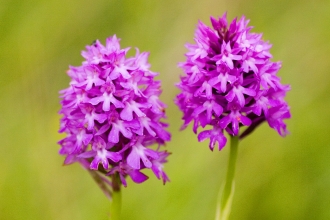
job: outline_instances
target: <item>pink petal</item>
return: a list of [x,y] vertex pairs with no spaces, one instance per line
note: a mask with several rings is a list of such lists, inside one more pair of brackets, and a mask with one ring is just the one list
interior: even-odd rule
[[139,154],[134,149],[134,147],[129,155],[128,154],[127,160],[127,164],[134,169],[140,169],[140,159],[141,159]]
[[148,178],[149,177],[137,170],[134,170],[132,171],[128,174],[135,183],[141,183],[147,180]]

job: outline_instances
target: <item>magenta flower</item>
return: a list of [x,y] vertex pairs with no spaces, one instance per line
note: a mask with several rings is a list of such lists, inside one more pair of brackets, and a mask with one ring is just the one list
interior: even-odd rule
[[[220,151],[227,142],[224,131],[233,136],[238,136],[242,138],[254,130],[256,126],[265,121],[282,136],[287,134],[286,126],[283,120],[291,117],[288,105],[284,100],[286,93],[291,87],[280,84],[280,78],[276,75],[281,66],[280,62],[270,62],[271,55],[269,51],[272,45],[261,40],[263,34],[250,33],[251,27],[247,26],[249,21],[242,17],[238,22],[236,18],[228,25],[225,13],[220,19],[211,18],[212,28],[208,27],[200,21],[195,34],[195,44],[187,44],[186,61],[179,64],[184,73],[177,85],[181,92],[176,98],[175,102],[183,113],[183,128],[193,121],[193,129],[196,134],[201,126],[204,131],[199,132],[198,141],[210,140],[209,146],[212,151],[217,142]],[[246,127],[245,131],[240,132],[241,127]],[[208,124],[212,129],[204,129]]]
[[87,48],[87,50],[82,52],[82,56],[86,59],[81,66],[69,68],[68,74],[71,78],[70,87],[61,91],[61,99],[62,108],[59,113],[63,115],[59,131],[67,136],[58,143],[62,146],[59,153],[66,157],[64,164],[70,164],[77,161],[92,172],[97,172],[97,176],[103,176],[99,179],[111,185],[111,181],[106,180],[106,176],[118,173],[123,185],[127,185],[125,178],[129,175],[135,183],[144,182],[148,177],[140,171],[146,168],[153,171],[158,179],[162,177],[164,184],[169,180],[163,169],[164,164],[169,153],[159,148],[170,140],[170,135],[166,130],[167,125],[161,121],[165,118],[165,104],[159,100],[160,91],[160,82],[153,79],[158,74],[149,70],[150,65],[147,61],[149,54],[145,52],[140,53],[138,48],[134,57],[126,58],[128,48],[120,49],[119,39],[115,36],[107,38],[105,47],[98,40]]

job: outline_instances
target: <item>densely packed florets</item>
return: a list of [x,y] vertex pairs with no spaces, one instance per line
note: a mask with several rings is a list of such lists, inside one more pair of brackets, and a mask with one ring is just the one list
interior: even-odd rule
[[[291,86],[281,84],[279,78],[276,74],[281,66],[281,62],[271,62],[270,44],[261,40],[263,34],[250,33],[251,27],[247,26],[249,21],[242,17],[238,22],[236,18],[228,25],[225,13],[220,19],[211,18],[213,29],[200,22],[196,31],[194,40],[196,44],[186,44],[186,48],[190,51],[185,54],[188,60],[178,65],[183,69],[184,73],[178,86],[181,92],[177,97],[175,102],[183,113],[183,129],[193,121],[193,130],[196,134],[200,126],[204,129],[208,124],[212,129],[201,131],[198,135],[198,140],[201,141],[210,138],[209,146],[212,151],[217,141],[220,150],[226,145],[226,139],[222,131],[226,130],[230,135],[244,137],[263,121],[267,121],[270,127],[274,128],[282,137],[287,133],[286,126],[283,120],[291,117],[288,105],[284,100],[285,95]],[[246,130],[240,134],[240,126],[247,126]]]
[[[118,173],[124,186],[126,186],[125,176],[130,176],[134,182],[140,183],[149,178],[140,171],[145,168],[151,169],[158,178],[162,178],[164,183],[169,180],[162,167],[169,153],[165,151],[160,151],[160,146],[170,139],[170,135],[165,129],[168,125],[160,121],[165,117],[165,105],[159,99],[160,91],[160,82],[153,79],[158,74],[149,70],[150,66],[147,61],[149,54],[145,52],[141,53],[137,48],[135,57],[125,58],[129,48],[120,49],[119,39],[114,36],[107,39],[104,47],[98,40],[91,45],[86,47],[87,50],[82,52],[82,56],[86,59],[81,66],[75,67],[71,66],[67,72],[71,79],[69,88],[61,91],[62,107],[60,111],[62,115],[60,132],[64,132],[68,135],[58,143],[62,146],[59,153],[66,156],[64,164],[70,164],[74,162],[79,162],[86,168],[108,175]],[[157,144],[156,149],[149,148],[152,144]],[[104,175],[101,179],[105,180]]]

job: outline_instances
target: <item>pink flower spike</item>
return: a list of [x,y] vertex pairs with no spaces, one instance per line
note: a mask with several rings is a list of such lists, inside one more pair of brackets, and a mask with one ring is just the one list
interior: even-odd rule
[[[65,157],[64,164],[79,162],[83,168],[87,169],[106,195],[111,197],[111,192],[113,188],[113,178],[108,176],[118,173],[122,184],[127,185],[126,177],[130,177],[135,183],[141,183],[149,178],[140,171],[144,169],[152,169],[153,162],[158,159],[162,147],[170,140],[171,136],[167,129],[168,125],[162,121],[167,118],[165,111],[166,105],[160,100],[161,88],[161,82],[154,78],[159,74],[151,71],[148,60],[149,52],[141,52],[136,47],[136,56],[126,57],[130,48],[120,49],[120,39],[115,35],[106,39],[105,46],[98,39],[90,45],[86,46],[86,50],[82,52],[84,60],[80,66],[69,66],[67,73],[71,80],[68,87],[60,91],[61,109],[58,113],[62,115],[59,132],[67,136],[58,142],[60,146],[59,154]],[[158,179],[160,174],[163,179],[168,179],[162,168],[161,173],[153,173]],[[160,169],[167,161],[159,159],[156,166]],[[154,151],[155,148],[151,145],[157,145]]]
[[[290,86],[281,84],[277,73],[281,67],[281,62],[271,62],[272,56],[270,52],[271,44],[262,40],[262,34],[251,33],[252,27],[248,25],[249,21],[243,15],[239,20],[235,18],[228,24],[225,12],[221,18],[210,18],[212,26],[208,27],[199,20],[194,37],[195,44],[187,44],[186,60],[178,64],[183,73],[177,86],[180,90],[175,101],[183,115],[182,117],[183,123],[181,130],[187,127],[192,123],[192,131],[197,134],[198,128],[212,127],[209,129],[198,133],[198,141],[210,139],[209,149],[213,150],[215,142],[219,142],[222,149],[224,142],[221,135],[225,131],[230,135],[244,137],[252,131],[261,123],[265,121],[282,136],[287,133],[286,126],[283,120],[291,117],[288,105],[284,100],[286,92],[290,90]],[[245,130],[240,134],[241,127]]]

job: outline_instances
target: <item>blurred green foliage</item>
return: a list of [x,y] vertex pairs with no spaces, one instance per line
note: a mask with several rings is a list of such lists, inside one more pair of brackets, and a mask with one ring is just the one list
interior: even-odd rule
[[123,219],[169,219],[173,220],[200,219],[214,219],[216,198],[226,170],[229,147],[220,152],[209,152],[206,142],[199,143],[190,128],[179,133],[181,114],[172,102],[178,91],[172,85],[179,80],[180,70],[176,64],[184,60],[185,42],[193,42],[193,35],[198,19],[210,25],[209,15],[220,16],[226,11],[230,20],[243,14],[250,19],[255,32],[264,32],[264,38],[273,44],[272,50],[274,61],[283,60],[283,67],[279,73],[283,83],[292,85],[292,91],[288,93],[287,101],[291,107],[293,118],[287,122],[291,134],[283,139],[265,123],[240,144],[236,177],[236,186],[231,219],[330,219],[330,144],[329,140],[330,104],[330,58],[330,0],[307,1],[287,0],[190,1],[163,0],[159,1],[145,0],[98,0],[94,1],[82,0],[25,0],[1,0],[0,8],[0,136],[2,144],[0,158],[0,219],[7,220],[31,219],[35,220],[54,219],[107,219],[109,203],[87,172],[77,164],[65,167],[61,166],[63,159],[57,152],[59,147],[56,143],[62,136],[57,133],[59,125],[59,104],[58,91],[68,86],[69,79],[66,74],[67,65],[81,65],[80,51],[94,40],[99,38],[103,43],[106,37],[115,34],[120,38],[122,47],[139,47],[141,51],[151,51],[150,60],[153,71],[160,72],[163,88],[162,100],[168,104],[168,120],[173,137],[167,148],[172,154],[165,169],[171,179],[170,183],[165,186],[150,173],[150,180],[140,185],[128,181],[128,187],[123,190]]

